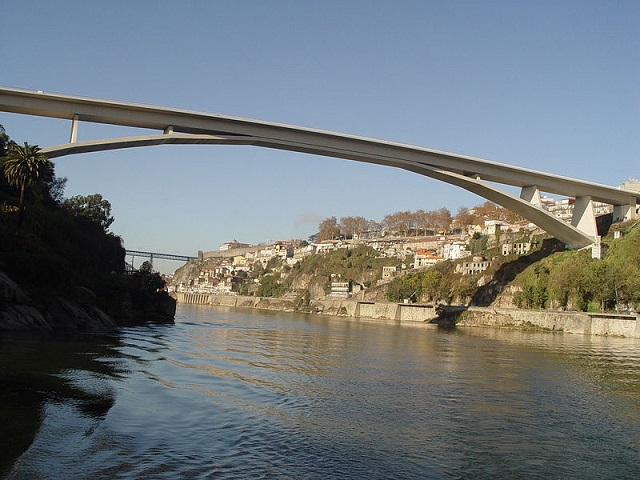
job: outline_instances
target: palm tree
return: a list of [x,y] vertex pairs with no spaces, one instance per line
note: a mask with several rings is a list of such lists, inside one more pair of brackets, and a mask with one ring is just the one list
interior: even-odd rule
[[42,179],[46,177],[48,173],[52,172],[53,166],[44,154],[40,153],[40,148],[36,145],[30,145],[25,142],[23,146],[15,144],[11,145],[9,150],[2,162],[5,177],[8,183],[20,190],[18,225],[20,228],[23,218],[25,189],[33,185]]

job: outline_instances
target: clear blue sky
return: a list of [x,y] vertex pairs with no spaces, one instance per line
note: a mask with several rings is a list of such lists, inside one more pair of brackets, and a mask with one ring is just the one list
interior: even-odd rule
[[[4,0],[0,33],[0,85],[174,107],[309,126],[459,153],[614,185],[640,174],[640,1],[621,1],[343,1],[63,1]],[[69,178],[65,196],[100,193],[111,202],[116,220],[111,229],[123,237],[126,248],[185,254],[217,249],[220,243],[233,239],[253,243],[309,236],[323,217],[358,215],[377,220],[394,211],[472,206],[484,200],[458,188],[392,168],[250,147],[164,146],[80,155],[55,160],[57,175]],[[70,122],[0,113],[0,122],[15,141],[50,146],[68,141]],[[130,134],[121,128],[80,124],[79,140]],[[167,272],[178,264],[168,264],[160,268]]]

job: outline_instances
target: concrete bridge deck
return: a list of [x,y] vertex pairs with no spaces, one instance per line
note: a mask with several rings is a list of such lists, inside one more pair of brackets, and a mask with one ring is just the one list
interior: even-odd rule
[[[51,158],[72,154],[120,148],[166,144],[217,144],[250,145],[346,159],[400,168],[464,188],[520,214],[573,248],[581,248],[597,241],[597,230],[592,202],[603,202],[614,206],[614,221],[635,218],[637,205],[640,201],[640,193],[597,183],[457,154],[414,146],[333,132],[263,121],[179,109],[6,88],[0,88],[0,111],[72,120],[69,143],[42,149]],[[76,141],[79,121],[135,127],[162,131],[162,134],[81,142]],[[577,198],[572,223],[567,224],[543,209],[540,204],[540,191]],[[520,187],[522,193],[517,197],[486,182],[491,182]]]

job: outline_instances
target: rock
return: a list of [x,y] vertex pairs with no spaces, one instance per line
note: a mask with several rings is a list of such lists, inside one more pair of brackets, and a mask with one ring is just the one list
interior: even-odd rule
[[83,306],[62,298],[57,297],[47,303],[45,318],[54,330],[77,331],[102,331],[115,329],[117,326],[116,322],[98,308]]
[[28,304],[30,301],[29,297],[21,290],[19,286],[4,273],[0,271],[0,301],[1,301],[19,304]]
[[51,330],[50,326],[47,322],[44,317],[35,307],[27,305],[14,305],[6,303],[0,305],[0,331],[5,330],[17,331],[22,330]]
[[97,297],[95,293],[89,289],[84,287],[76,287],[75,292],[75,301],[79,304],[83,306],[95,307],[96,305]]
[[176,301],[164,292],[153,292],[130,289],[102,292],[99,298],[93,291],[83,287],[75,287],[71,298],[53,297],[45,297],[35,301],[29,298],[17,284],[5,274],[0,271],[0,331],[17,330],[80,332],[99,332],[113,330],[125,325],[133,325],[151,322],[169,323],[175,321]]

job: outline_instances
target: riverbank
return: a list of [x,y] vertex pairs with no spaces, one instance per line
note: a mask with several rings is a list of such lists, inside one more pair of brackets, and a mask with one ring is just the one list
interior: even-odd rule
[[4,273],[0,271],[0,332],[32,332],[36,331],[56,333],[65,332],[99,332],[115,330],[119,327],[148,323],[173,323],[175,315],[176,301],[163,291],[155,291],[133,277],[123,277],[118,285],[113,285],[98,295],[90,289],[78,286],[70,289],[66,296],[58,295],[41,296],[34,298],[27,294],[20,286]]
[[[577,312],[561,312],[503,308],[481,307],[443,307],[427,304],[405,304],[381,302],[366,302],[348,299],[328,298],[313,301],[310,309],[311,313],[358,318],[369,318],[409,323],[428,323],[455,326],[530,328],[548,331],[587,335],[616,336],[631,338],[640,338],[640,321],[637,315],[629,315]],[[209,305],[284,311],[297,311],[295,301],[280,298],[184,293],[172,294],[179,304]]]

